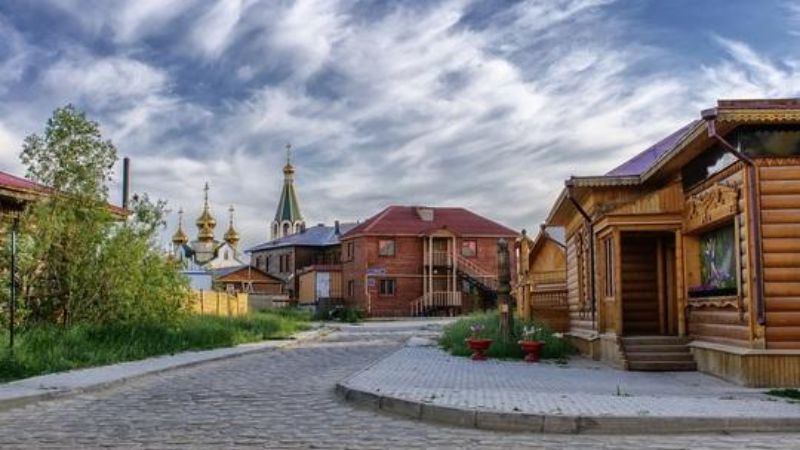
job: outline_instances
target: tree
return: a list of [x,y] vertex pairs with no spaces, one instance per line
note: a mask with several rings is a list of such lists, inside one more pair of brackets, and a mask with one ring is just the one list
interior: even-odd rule
[[28,207],[21,219],[19,279],[23,318],[29,322],[47,321],[67,325],[71,323],[137,320],[167,320],[179,314],[186,295],[186,283],[174,264],[168,261],[153,245],[154,239],[163,223],[165,204],[161,201],[154,203],[145,195],[133,201],[128,219],[114,217],[107,202],[108,194],[106,183],[111,180],[111,170],[117,158],[115,146],[109,140],[103,140],[98,124],[86,118],[85,114],[70,105],[54,111],[42,136],[34,134],[25,139],[21,159],[27,165],[29,178],[52,188],[48,195]]

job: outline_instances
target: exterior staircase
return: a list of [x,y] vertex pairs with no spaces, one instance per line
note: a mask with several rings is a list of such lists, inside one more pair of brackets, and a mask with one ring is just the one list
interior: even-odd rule
[[670,336],[631,336],[621,338],[621,345],[626,360],[625,365],[628,370],[643,371],[692,371],[697,370],[697,365],[687,345],[690,339],[684,337]]
[[488,272],[467,258],[458,255],[457,264],[457,273],[464,279],[476,286],[481,290],[491,294],[495,294],[498,287],[498,280],[496,275]]
[[456,315],[460,313],[462,305],[462,297],[461,292],[439,291],[435,291],[427,293],[411,302],[410,307],[412,316],[427,316]]

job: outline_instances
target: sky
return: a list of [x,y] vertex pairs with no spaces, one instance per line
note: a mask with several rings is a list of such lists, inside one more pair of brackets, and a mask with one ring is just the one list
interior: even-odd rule
[[[219,239],[226,229],[228,205],[234,205],[244,248],[266,241],[280,194],[286,142],[293,144],[297,194],[307,223],[364,220],[391,204],[465,207],[516,229],[537,229],[569,175],[601,175],[693,119],[721,98],[800,97],[800,1],[762,0],[533,0],[529,1],[409,0],[402,1],[240,0],[3,0],[0,4],[0,170],[25,174],[18,157],[24,136],[41,132],[53,110],[70,102],[100,123],[102,133],[116,144],[120,156],[131,157],[133,190],[166,200],[172,210],[163,245],[174,230],[177,208],[184,208],[190,237],[197,235],[193,223],[202,208],[203,185],[207,180]],[[119,184],[110,188],[119,203]]]

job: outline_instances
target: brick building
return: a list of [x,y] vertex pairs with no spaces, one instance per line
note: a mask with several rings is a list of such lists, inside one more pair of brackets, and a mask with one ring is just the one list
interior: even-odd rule
[[488,306],[493,302],[497,281],[497,241],[502,238],[511,243],[519,235],[509,228],[462,208],[448,208],[391,206],[341,236],[342,280],[345,299],[349,305],[365,310],[369,316],[392,316],[458,314],[477,307]]

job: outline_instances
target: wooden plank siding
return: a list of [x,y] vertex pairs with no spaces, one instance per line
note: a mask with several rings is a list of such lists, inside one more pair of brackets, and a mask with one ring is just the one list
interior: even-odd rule
[[759,166],[759,180],[763,244],[764,284],[764,293],[766,305],[766,336],[768,349],[800,349],[800,166]]

